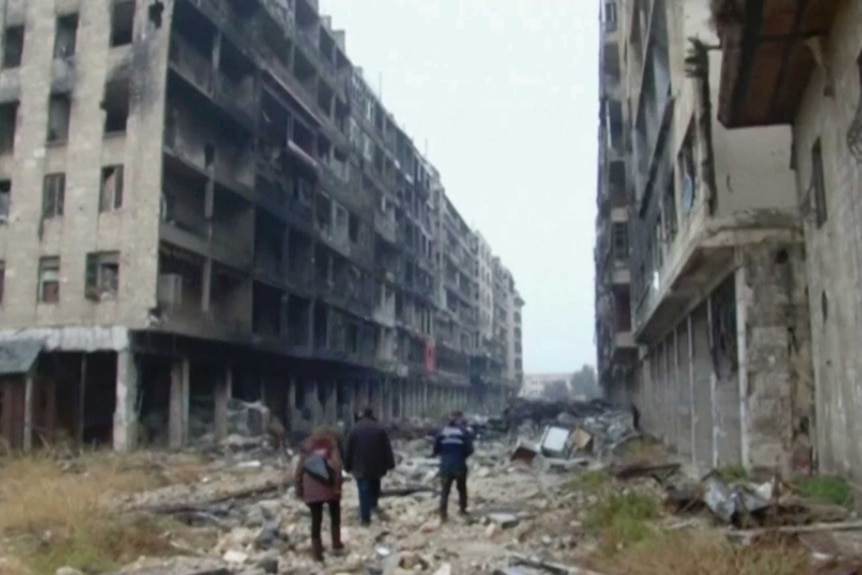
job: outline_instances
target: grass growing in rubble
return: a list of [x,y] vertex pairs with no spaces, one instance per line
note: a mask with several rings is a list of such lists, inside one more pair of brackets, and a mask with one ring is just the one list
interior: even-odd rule
[[53,573],[57,567],[65,565],[87,570],[105,570],[135,559],[141,555],[158,555],[173,550],[164,536],[165,531],[175,526],[162,519],[114,513],[112,502],[121,496],[161,486],[173,481],[193,478],[194,462],[179,463],[176,476],[150,462],[95,453],[64,463],[46,455],[6,459],[0,465],[0,535],[16,542],[11,550],[0,549],[0,555],[12,553],[34,574]]
[[780,540],[764,541],[747,546],[734,546],[718,534],[701,533],[697,534],[675,532],[658,534],[638,544],[625,548],[612,556],[602,556],[593,561],[591,567],[609,575],[797,575],[810,572],[810,553],[798,544]]
[[634,492],[618,494],[602,499],[588,510],[584,523],[585,528],[595,533],[599,536],[602,549],[606,554],[612,554],[618,550],[646,540],[656,533],[649,522],[660,517],[659,509],[655,500],[647,495]]
[[723,480],[727,482],[743,481],[749,479],[749,474],[745,467],[740,465],[730,465],[722,467],[718,471],[719,477]]
[[668,461],[668,454],[660,442],[646,438],[635,438],[620,446],[617,455],[623,464],[634,464],[638,463],[649,464],[661,464]]
[[852,488],[846,480],[840,477],[834,476],[814,476],[800,479],[795,485],[796,490],[801,497],[819,503],[838,505],[848,508],[852,508],[854,504],[854,494]]
[[589,495],[598,496],[604,493],[612,484],[612,478],[608,473],[602,470],[587,471],[571,479],[566,485],[567,489],[581,491]]

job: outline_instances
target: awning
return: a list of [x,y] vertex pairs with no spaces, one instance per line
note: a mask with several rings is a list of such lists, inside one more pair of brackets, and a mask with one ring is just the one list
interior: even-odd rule
[[19,340],[17,341],[8,341],[0,343],[0,376],[16,375],[29,373],[43,348],[43,342],[40,340]]

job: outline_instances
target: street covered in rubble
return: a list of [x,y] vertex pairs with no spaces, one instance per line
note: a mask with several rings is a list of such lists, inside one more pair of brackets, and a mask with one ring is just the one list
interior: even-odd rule
[[[444,421],[413,419],[390,424],[397,460],[397,469],[384,480],[380,514],[368,528],[359,526],[356,487],[348,476],[344,487],[342,535],[347,550],[328,554],[323,566],[314,562],[309,551],[309,511],[296,497],[290,480],[295,459],[292,444],[280,453],[264,433],[268,411],[257,404],[233,411],[231,434],[224,442],[199,445],[180,453],[144,453],[97,462],[56,452],[39,462],[45,490],[61,490],[74,499],[94,498],[74,516],[72,501],[56,505],[40,514],[24,483],[33,477],[14,475],[25,462],[10,461],[0,466],[0,527],[4,536],[0,548],[0,573],[118,573],[182,575],[292,573],[458,574],[463,573],[537,574],[790,573],[851,574],[862,540],[862,523],[851,514],[851,501],[836,501],[839,485],[784,484],[779,477],[749,478],[741,469],[718,470],[702,478],[678,463],[658,443],[634,431],[631,413],[616,411],[602,402],[553,404],[520,401],[510,405],[505,417],[467,416],[476,439],[476,454],[470,459],[470,514],[440,524],[438,460],[431,457],[433,437]],[[113,488],[122,476],[150,476],[158,471],[161,480]],[[104,533],[86,526],[86,521],[106,521]]]

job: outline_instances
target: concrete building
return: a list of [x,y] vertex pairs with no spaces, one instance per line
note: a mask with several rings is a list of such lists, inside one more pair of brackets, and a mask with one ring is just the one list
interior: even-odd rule
[[476,296],[478,300],[480,338],[484,340],[491,340],[493,336],[493,313],[494,309],[493,300],[493,254],[490,246],[480,233],[476,233],[473,239],[474,245],[473,249],[477,254],[477,263],[478,267],[475,274],[478,278],[478,290]]
[[613,8],[618,25],[623,157],[625,161],[632,332],[639,350],[634,380],[602,378],[608,397],[636,402],[642,414],[642,425],[702,469],[728,465],[796,471],[810,469],[814,393],[810,358],[812,350],[805,287],[805,248],[798,218],[791,161],[791,132],[788,126],[729,131],[716,120],[722,53],[712,48],[719,41],[710,24],[710,1],[618,0]]
[[[804,230],[807,278],[798,279],[807,286],[812,342],[811,357],[815,379],[816,412],[807,422],[814,439],[814,455],[820,471],[845,475],[862,494],[862,448],[858,439],[862,425],[857,415],[862,407],[862,359],[857,349],[862,326],[862,305],[858,296],[862,263],[862,213],[857,199],[862,181],[862,3],[822,1],[786,5],[775,1],[716,3],[713,16],[722,44],[720,88],[715,100],[721,125],[743,134],[780,129],[790,134],[781,153],[789,158],[783,167],[793,170],[794,199]],[[760,190],[753,190],[750,197],[759,198]]]
[[627,194],[623,115],[623,93],[621,77],[620,47],[622,34],[618,19],[617,2],[603,2],[601,6],[600,61],[600,101],[596,239],[594,257],[596,269],[595,291],[597,362],[597,376],[610,398],[623,402],[634,392],[637,352],[632,332],[630,251],[629,240],[629,214]]
[[[2,51],[0,66],[0,340],[15,360],[0,366],[0,397],[0,431],[15,448],[67,434],[82,442],[101,441],[125,450],[147,442],[179,447],[190,441],[190,418],[204,412],[218,435],[225,434],[228,399],[263,400],[293,431],[345,418],[361,405],[373,404],[385,419],[468,405],[479,397],[471,387],[470,359],[477,337],[469,230],[443,191],[438,173],[421,155],[345,55],[345,34],[319,13],[316,0],[0,0]],[[482,394],[503,395],[499,386]]]

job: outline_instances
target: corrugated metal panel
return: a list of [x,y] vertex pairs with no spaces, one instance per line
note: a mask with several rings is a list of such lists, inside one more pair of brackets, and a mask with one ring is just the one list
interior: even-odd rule
[[0,376],[24,374],[29,372],[38,356],[43,348],[43,341],[39,340],[20,340],[16,341],[8,341],[0,343]]

